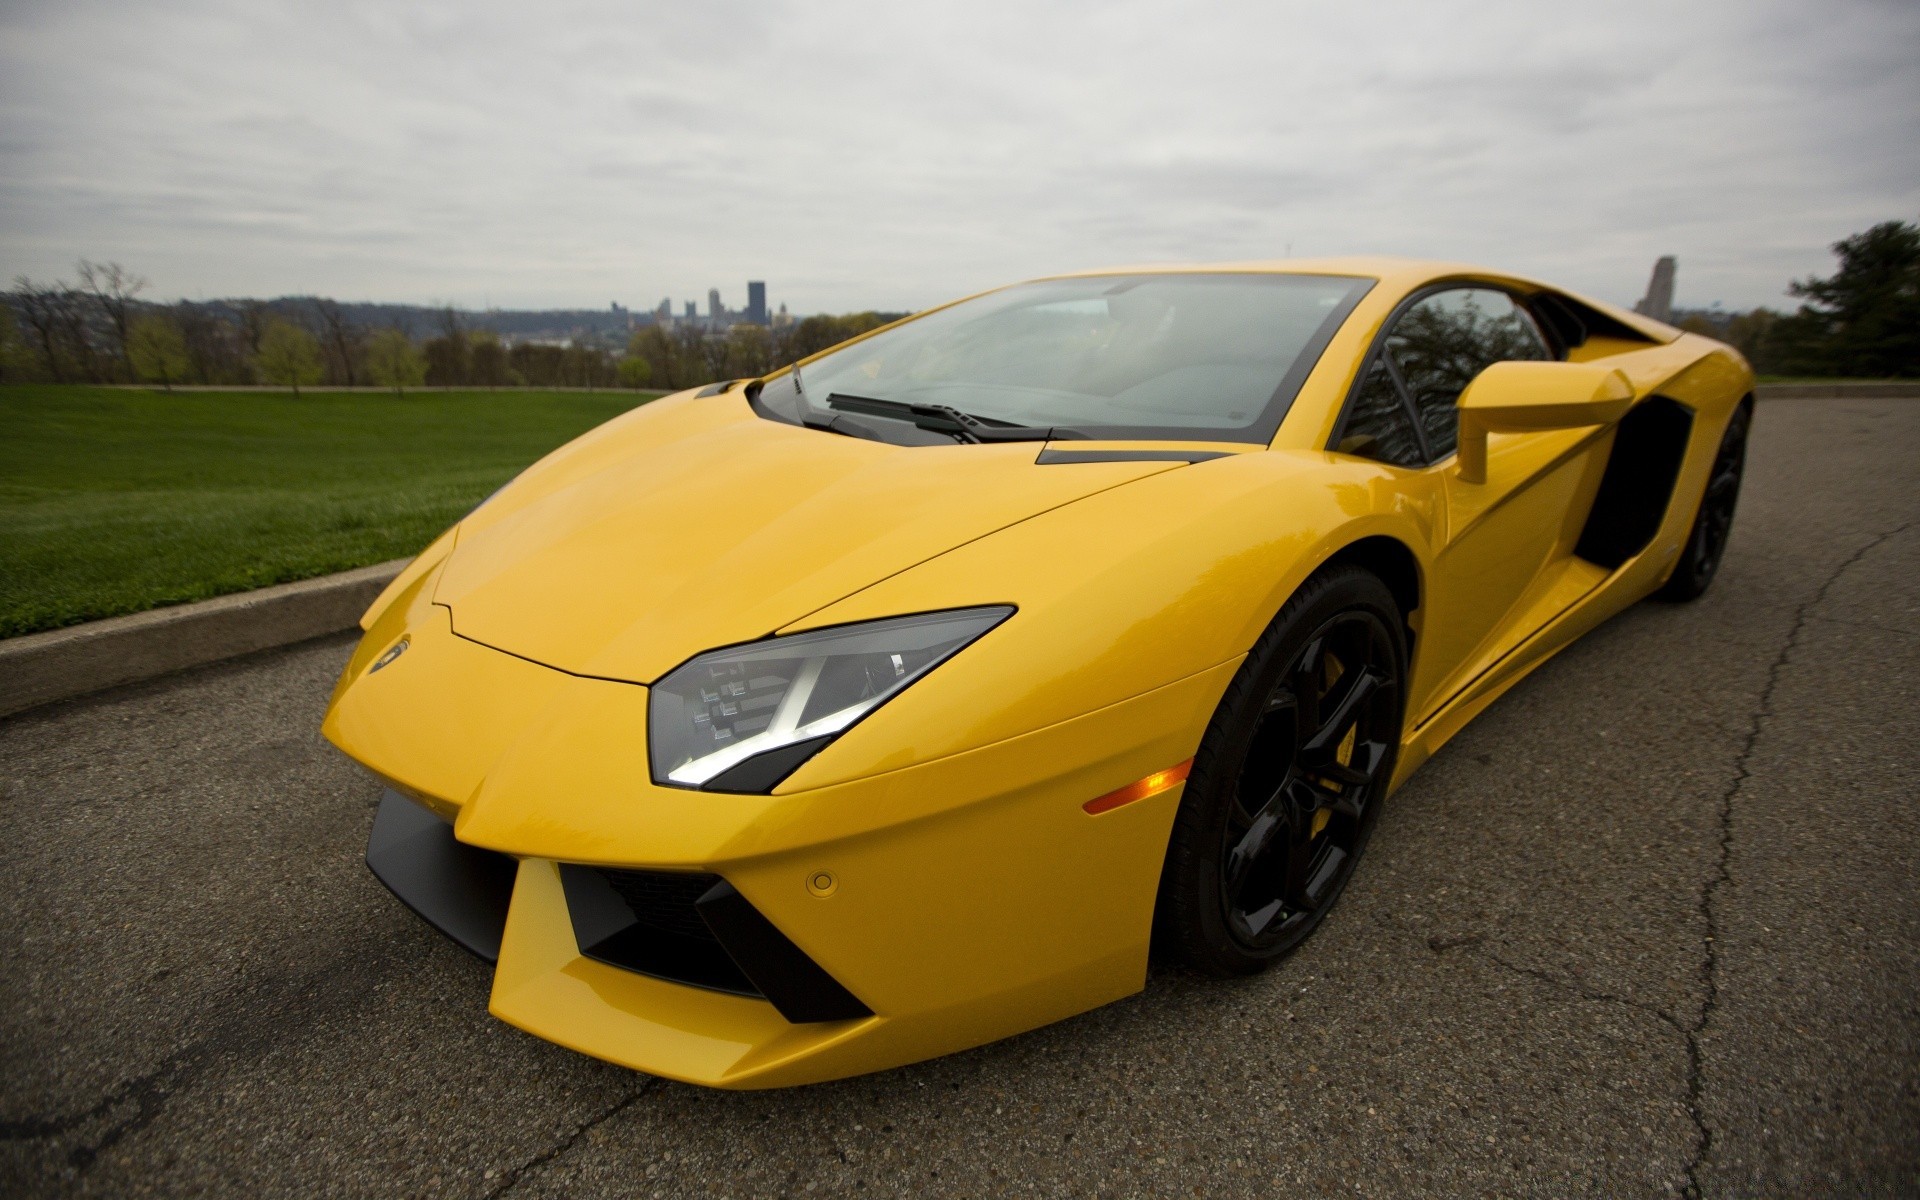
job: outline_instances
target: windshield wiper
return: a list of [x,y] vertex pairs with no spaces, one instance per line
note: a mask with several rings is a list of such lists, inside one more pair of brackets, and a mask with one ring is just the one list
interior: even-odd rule
[[928,431],[946,433],[966,443],[1033,441],[1085,437],[1080,431],[1069,428],[1028,426],[970,414],[946,405],[909,403],[833,392],[826,399],[827,406],[840,411],[903,420]]
[[806,397],[799,367],[795,365],[790,372],[798,407],[799,424],[807,428],[867,440],[886,440],[879,432],[851,422],[841,423],[837,414],[821,413]]

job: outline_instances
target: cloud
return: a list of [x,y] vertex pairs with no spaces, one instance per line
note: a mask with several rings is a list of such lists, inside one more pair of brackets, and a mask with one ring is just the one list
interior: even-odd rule
[[1874,221],[1920,214],[1920,7],[1872,0],[1625,3],[1576,10],[1505,0],[1468,3],[927,3],[307,4],[194,0],[163,6],[75,1],[9,6],[0,28],[0,270],[60,275],[80,256],[120,259],[151,277],[163,295],[322,293],[352,298],[530,305],[658,302],[719,288],[737,305],[751,276],[797,311],[916,307],[1014,278],[1111,262],[1382,252],[1485,261],[1617,300],[1635,299],[1657,254],[1678,254],[1683,303],[1776,304],[1787,279],[1828,269],[1827,244]]

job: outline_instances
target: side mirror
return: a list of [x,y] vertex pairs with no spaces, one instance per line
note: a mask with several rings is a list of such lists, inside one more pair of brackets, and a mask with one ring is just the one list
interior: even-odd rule
[[1473,379],[1458,399],[1457,469],[1464,482],[1483,483],[1487,477],[1488,433],[1565,429],[1610,424],[1620,419],[1634,404],[1635,392],[1623,372],[1600,364],[1545,361],[1508,361],[1492,364]]

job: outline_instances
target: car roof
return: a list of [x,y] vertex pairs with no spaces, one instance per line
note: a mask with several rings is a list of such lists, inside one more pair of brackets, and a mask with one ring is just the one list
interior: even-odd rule
[[1153,263],[1065,272],[1041,277],[1052,279],[1115,275],[1208,273],[1295,274],[1363,277],[1377,279],[1397,296],[1434,282],[1463,278],[1507,283],[1526,291],[1548,291],[1571,298],[1606,314],[1656,342],[1667,343],[1680,336],[1683,331],[1632,311],[1536,279],[1475,264],[1388,256],[1346,256],[1205,263]]

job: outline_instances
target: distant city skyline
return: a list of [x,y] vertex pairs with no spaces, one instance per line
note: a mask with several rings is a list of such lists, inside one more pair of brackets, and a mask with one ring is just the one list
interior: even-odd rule
[[151,279],[155,298],[306,295],[518,309],[566,307],[609,296],[639,310],[663,295],[701,300],[715,280],[770,279],[793,312],[916,309],[1023,277],[1133,263],[1380,252],[1471,261],[1536,275],[1623,305],[1641,298],[1654,259],[1678,256],[1677,306],[1788,306],[1787,282],[1831,270],[1828,244],[1877,222],[1920,214],[1920,5],[1870,0],[1636,0],[1570,9],[1509,0],[1351,5],[977,0],[913,4],[563,3],[534,20],[505,0],[314,8],[284,0],[188,0],[166,5],[8,4],[0,20],[0,276],[70,277],[77,258],[119,261]]

